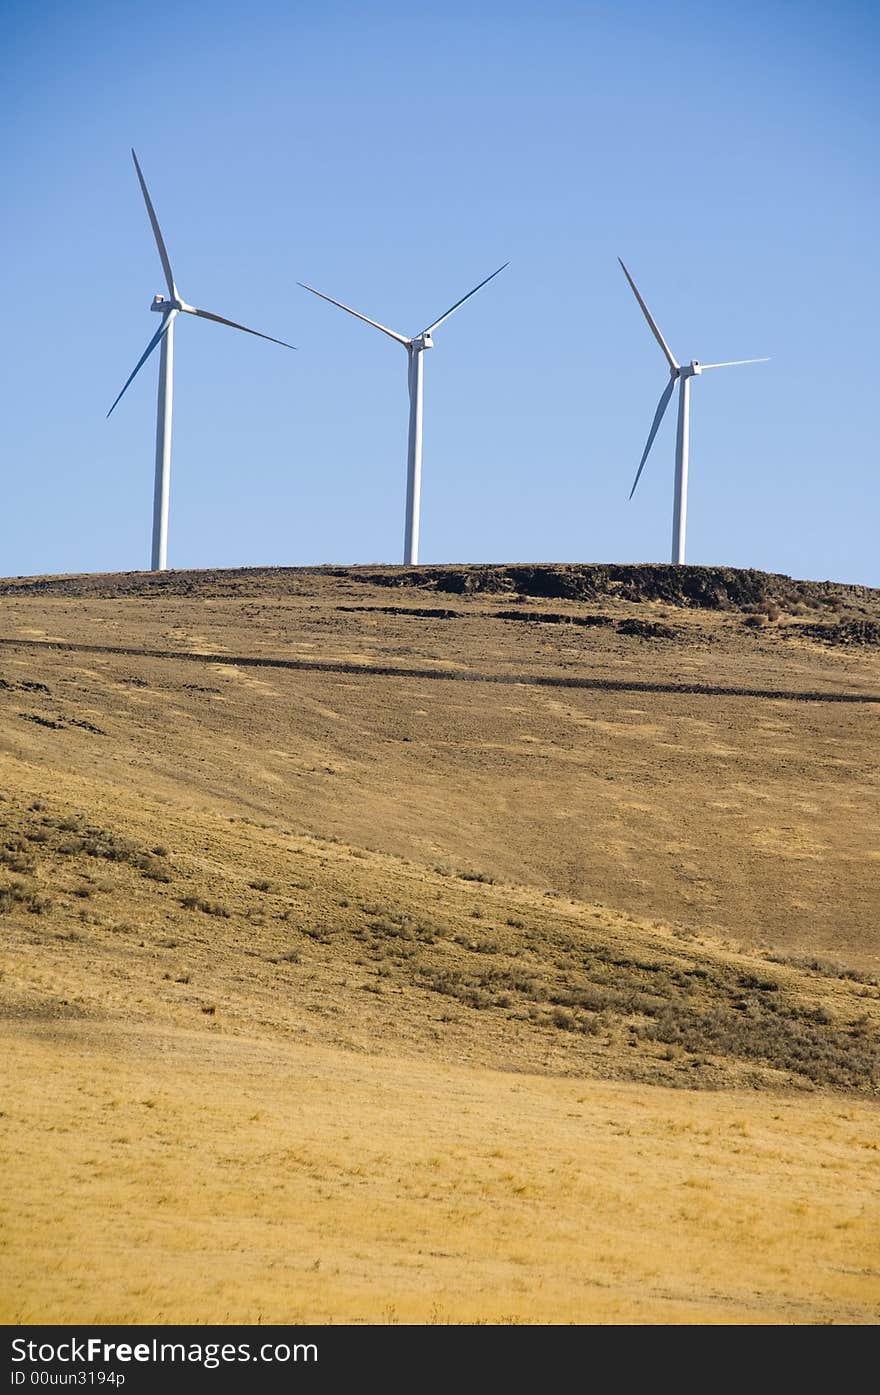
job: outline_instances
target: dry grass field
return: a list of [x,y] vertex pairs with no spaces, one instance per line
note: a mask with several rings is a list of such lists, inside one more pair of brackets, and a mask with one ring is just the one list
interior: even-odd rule
[[878,1194],[880,596],[870,591],[691,568],[450,568],[409,572],[374,568],[15,580],[0,583],[0,1029],[2,1048],[0,1315],[6,1321],[864,1323],[876,1321],[880,1286]]

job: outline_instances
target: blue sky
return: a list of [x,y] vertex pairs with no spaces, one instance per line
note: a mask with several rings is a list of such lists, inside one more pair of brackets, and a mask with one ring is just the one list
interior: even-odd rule
[[401,560],[407,407],[404,351],[296,286],[303,279],[403,332],[416,332],[505,259],[512,265],[439,330],[426,362],[422,561],[666,561],[671,523],[674,412],[669,412],[633,503],[626,498],[667,370],[615,261],[623,255],[680,361],[771,356],[772,362],[708,375],[693,384],[688,559],[880,585],[877,404],[878,10],[860,3],[619,4],[307,3],[5,3],[0,18],[5,57],[2,264],[7,331],[1,350],[6,444],[0,574],[140,569],[149,558],[157,356],[146,366],[109,422],[104,415],[156,326],[148,307],[163,278],[128,151],[137,147],[185,299],[299,345],[297,354],[189,317],[178,322],[169,564],[182,567]]

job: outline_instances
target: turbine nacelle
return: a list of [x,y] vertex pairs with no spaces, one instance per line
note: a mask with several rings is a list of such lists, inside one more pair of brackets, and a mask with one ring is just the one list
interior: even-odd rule
[[704,368],[698,360],[693,360],[687,365],[677,365],[674,367],[670,366],[670,375],[673,383],[682,378],[688,378],[700,375]]
[[430,332],[425,331],[409,341],[409,347],[414,351],[418,352],[424,350],[433,348],[434,344]]
[[166,299],[162,294],[156,294],[150,306],[151,311],[167,314],[171,311],[185,312],[189,312],[193,313],[193,308],[178,298]]

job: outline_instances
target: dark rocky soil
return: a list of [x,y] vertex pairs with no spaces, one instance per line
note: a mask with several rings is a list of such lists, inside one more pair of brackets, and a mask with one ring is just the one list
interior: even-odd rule
[[[591,601],[607,598],[630,602],[657,602],[688,608],[747,612],[773,605],[791,613],[833,611],[854,622],[847,639],[833,642],[876,643],[876,638],[857,638],[858,634],[876,634],[880,621],[880,590],[828,581],[806,581],[750,569],[670,565],[548,564],[453,565],[424,567],[393,567],[253,568],[152,573],[141,572],[10,579],[0,580],[0,595],[40,594],[100,598],[135,596],[158,599],[168,595],[236,596],[308,593],[310,578],[323,575],[378,586],[411,588],[454,595],[499,594],[511,599],[534,598]],[[829,639],[825,630],[814,638]],[[860,632],[857,625],[869,621]]]

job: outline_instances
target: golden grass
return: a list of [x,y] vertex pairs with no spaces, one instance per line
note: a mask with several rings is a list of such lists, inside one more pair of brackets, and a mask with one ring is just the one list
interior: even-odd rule
[[3,1317],[6,1321],[381,1322],[846,1322],[873,1322],[879,1293],[876,1108],[850,1101],[686,1092],[600,1082],[517,1075],[311,1046],[165,1031],[84,1029],[78,1023],[52,1034],[4,1034],[6,1124]]

